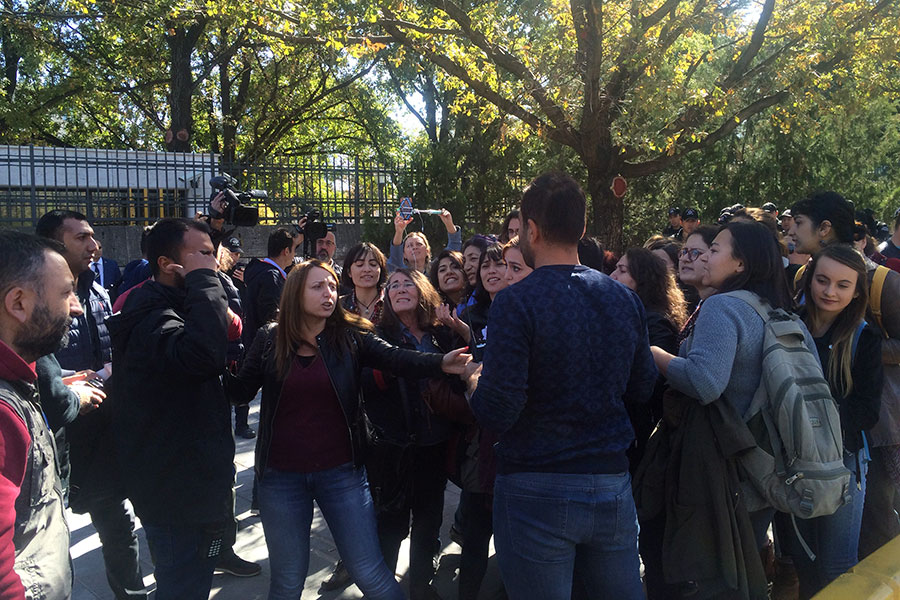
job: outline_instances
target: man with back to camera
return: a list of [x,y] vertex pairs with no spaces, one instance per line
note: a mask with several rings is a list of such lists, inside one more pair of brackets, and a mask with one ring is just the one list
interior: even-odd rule
[[276,317],[282,291],[287,274],[287,269],[292,265],[297,247],[303,243],[303,234],[291,231],[283,227],[279,227],[270,233],[267,242],[267,258],[251,260],[244,271],[244,280],[245,288],[241,295],[244,310],[243,339],[245,347],[249,348],[258,329]]
[[599,272],[578,264],[577,245],[585,230],[586,199],[579,185],[566,174],[550,173],[538,177],[525,189],[521,203],[522,227],[519,244],[526,262],[536,269],[527,278],[498,293],[491,306],[488,341],[482,366],[473,364],[467,370],[471,409],[482,426],[499,434],[493,516],[497,558],[510,600],[563,600],[571,596],[573,575],[576,568],[592,598],[643,599],[637,544],[638,523],[632,496],[626,451],[635,437],[624,403],[648,401],[658,376],[648,345],[647,323],[641,301],[634,293]]
[[167,218],[155,224],[147,237],[148,259],[154,279],[132,292],[121,311],[108,320],[115,351],[112,385],[118,404],[114,417],[118,455],[131,468],[123,473],[126,489],[143,524],[155,560],[156,600],[207,600],[213,573],[231,513],[234,448],[229,408],[220,379],[226,359],[227,321],[227,298],[216,273],[217,263],[207,225],[193,220]]
[[0,307],[0,598],[62,600],[70,598],[72,581],[68,531],[53,437],[45,422],[37,391],[34,361],[57,350],[66,339],[71,319],[81,315],[82,307],[75,294],[75,280],[63,255],[65,251],[57,242],[13,231],[0,231]]
[[[109,398],[90,414],[82,415],[65,427],[65,438],[69,448],[70,472],[69,505],[73,512],[80,514],[88,513],[101,541],[108,583],[117,599],[147,598],[144,587],[133,511],[126,498],[115,453],[111,418],[113,398]],[[75,372],[90,370],[100,372],[111,359],[111,346],[106,321],[112,313],[112,303],[90,267],[97,245],[93,229],[83,214],[67,210],[53,210],[42,216],[35,227],[37,235],[61,242],[65,248],[65,258],[76,280],[76,293],[84,311],[72,321],[66,345],[55,353],[60,368]]]

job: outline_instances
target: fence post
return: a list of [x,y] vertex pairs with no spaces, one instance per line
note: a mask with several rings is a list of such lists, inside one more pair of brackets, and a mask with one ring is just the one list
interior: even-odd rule
[[355,224],[360,225],[360,208],[359,175],[359,158],[358,156],[354,158],[355,183],[354,184],[354,210]]
[[34,144],[29,145],[30,169],[30,197],[31,217],[32,227],[36,227],[38,216],[37,212],[36,181],[36,171],[34,149]]

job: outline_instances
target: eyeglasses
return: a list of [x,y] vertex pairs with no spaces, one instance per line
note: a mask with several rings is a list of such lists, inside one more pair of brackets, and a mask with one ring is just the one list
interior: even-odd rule
[[415,284],[410,281],[400,282],[396,281],[389,284],[387,290],[396,290],[401,288],[408,289],[415,288]]
[[679,251],[679,257],[685,258],[687,262],[693,262],[702,255],[705,254],[705,251],[695,248],[691,249],[687,248],[684,248]]

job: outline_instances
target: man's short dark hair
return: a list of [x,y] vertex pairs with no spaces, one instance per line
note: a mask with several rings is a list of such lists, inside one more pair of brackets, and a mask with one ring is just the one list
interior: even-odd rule
[[46,260],[46,251],[53,251],[65,257],[65,249],[63,245],[55,240],[10,230],[0,230],[0,255],[3,259],[0,263],[0,299],[12,287],[28,282],[34,283],[42,271]]
[[164,256],[176,261],[181,260],[180,253],[183,246],[185,233],[191,229],[197,230],[210,235],[210,229],[206,223],[185,218],[164,218],[153,225],[147,237],[147,258],[152,275],[156,277],[159,272],[159,258]]
[[568,175],[551,171],[536,178],[524,190],[521,205],[522,221],[532,220],[539,228],[543,237],[550,243],[576,245],[583,235],[585,226],[586,198],[584,192],[576,181]]
[[60,231],[67,219],[74,219],[80,221],[87,221],[87,217],[79,212],[65,209],[57,209],[44,214],[39,220],[36,226],[35,234],[41,237],[57,240],[61,239]]
[[286,228],[280,227],[270,233],[267,243],[267,258],[273,258],[278,257],[285,249],[289,249],[293,246],[294,240],[294,234]]
[[853,203],[834,191],[826,191],[813,194],[795,203],[791,208],[791,213],[795,218],[799,214],[804,215],[810,219],[814,227],[818,227],[823,221],[828,220],[831,224],[838,241],[844,243],[852,243],[855,224],[855,213]]

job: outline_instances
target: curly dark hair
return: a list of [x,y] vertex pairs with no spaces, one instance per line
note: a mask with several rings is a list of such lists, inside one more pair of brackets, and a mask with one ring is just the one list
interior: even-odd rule
[[684,296],[677,284],[674,275],[668,268],[663,259],[647,248],[630,248],[625,254],[628,264],[628,271],[636,286],[636,292],[644,305],[645,309],[660,313],[680,329],[687,317]]

